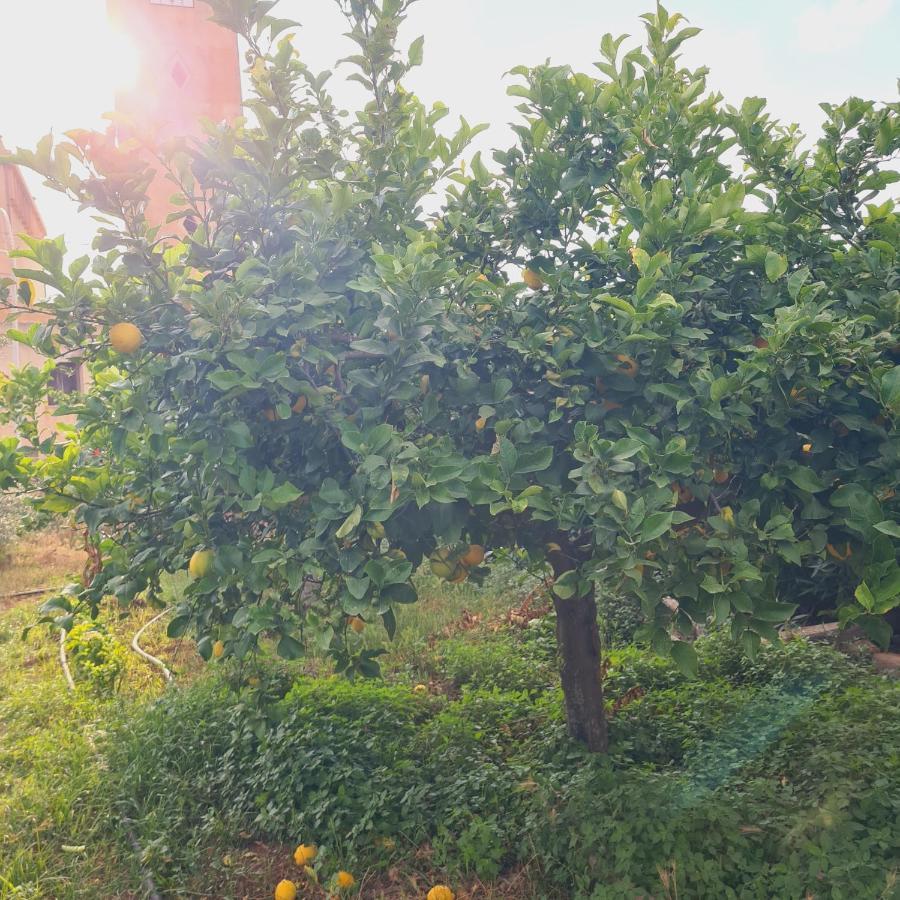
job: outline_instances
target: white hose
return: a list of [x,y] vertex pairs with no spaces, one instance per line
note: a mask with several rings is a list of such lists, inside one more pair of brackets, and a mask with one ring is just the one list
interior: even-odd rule
[[150,654],[141,648],[139,644],[139,639],[144,632],[146,630],[168,613],[171,612],[171,608],[167,608],[142,626],[135,634],[132,640],[131,645],[132,649],[140,656],[147,661],[160,669],[163,676],[167,682],[173,682],[173,675],[162,660]]
[[75,683],[69,667],[65,650],[65,642],[67,635],[65,628],[60,628],[60,638],[59,655],[60,661],[68,686],[71,691],[75,691]]
[[[123,817],[122,820],[128,840],[139,861],[141,872],[141,882],[149,900],[163,900],[158,892],[151,874],[144,866],[142,849],[138,842],[133,829],[131,820]],[[59,657],[69,690],[74,692],[76,688],[68,663],[65,647],[66,631],[60,627],[60,636]],[[135,636],[132,645],[137,652],[161,666],[167,679],[171,681],[171,674],[165,666],[160,661],[141,650],[137,645],[137,638],[144,629],[170,610],[165,611],[146,624]],[[86,740],[92,751],[99,757],[99,753],[95,743],[89,732],[85,731]]]

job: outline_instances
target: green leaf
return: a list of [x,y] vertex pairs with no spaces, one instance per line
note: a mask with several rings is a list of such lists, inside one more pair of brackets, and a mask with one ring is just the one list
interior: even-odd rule
[[577,571],[573,570],[564,573],[555,580],[553,587],[553,593],[559,598],[563,600],[568,599],[575,595],[578,584],[578,576]]
[[347,517],[335,534],[336,539],[341,540],[351,534],[360,523],[363,511],[361,506],[357,504],[352,512]]
[[893,631],[890,624],[881,616],[861,615],[855,621],[863,630],[870,639],[882,649],[886,650],[890,647]]
[[692,679],[697,677],[698,671],[698,658],[695,650],[693,646],[683,641],[674,641],[670,651],[673,659],[680,671],[688,678]]
[[826,486],[822,484],[814,470],[808,467],[800,466],[794,466],[785,476],[802,490],[812,494],[824,490]]
[[287,634],[283,634],[277,646],[277,655],[284,659],[293,660],[302,657],[303,653],[303,645],[294,638]]
[[186,632],[191,620],[191,615],[181,615],[172,619],[167,626],[167,636],[171,638],[181,638]]
[[672,524],[673,512],[658,512],[652,514],[645,519],[643,523],[640,538],[640,542],[645,543],[654,540],[669,531]]
[[881,387],[882,395],[885,405],[894,411],[900,412],[900,365],[894,367],[881,377]]
[[770,622],[779,623],[787,621],[793,615],[797,608],[797,604],[782,603],[773,601],[771,602],[755,603],[752,611],[753,617],[764,622]]
[[866,582],[862,582],[855,590],[854,595],[859,603],[867,612],[871,612],[875,607],[876,599]]
[[346,587],[353,598],[360,601],[366,594],[369,588],[371,581],[369,577],[356,578],[348,575],[345,579]]
[[409,583],[400,583],[398,584],[392,584],[384,588],[381,592],[381,597],[393,603],[407,604],[411,604],[416,602],[418,598],[417,593],[413,585]]
[[408,57],[410,66],[418,66],[422,64],[423,58],[424,35],[416,38],[411,44],[409,48]]
[[546,470],[552,462],[553,458],[553,448],[549,446],[536,449],[526,449],[521,451],[516,466],[516,474],[524,474],[542,471]]
[[886,520],[873,525],[875,529],[889,536],[900,538],[900,524],[894,521]]
[[771,250],[767,252],[765,259],[765,270],[767,277],[770,282],[775,282],[784,275],[788,267],[788,261],[785,257]]

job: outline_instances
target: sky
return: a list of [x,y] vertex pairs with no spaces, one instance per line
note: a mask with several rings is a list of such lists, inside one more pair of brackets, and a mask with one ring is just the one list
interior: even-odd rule
[[[681,12],[704,32],[684,45],[683,60],[690,65],[711,68],[709,83],[735,105],[750,95],[766,97],[775,117],[797,123],[814,138],[822,118],[819,101],[838,102],[851,95],[886,101],[896,100],[900,35],[900,0],[668,0],[667,9]],[[471,123],[486,122],[492,127],[477,140],[479,149],[509,146],[517,101],[504,92],[513,81],[506,73],[512,66],[550,61],[592,73],[603,33],[641,34],[639,15],[654,6],[652,0],[423,0],[413,6],[400,40],[407,43],[420,34],[425,35],[425,62],[409,78],[409,85],[428,103],[440,100]],[[76,128],[104,128],[103,113],[111,109],[115,90],[133,73],[135,49],[110,30],[105,17],[105,0],[2,0],[2,53],[0,57],[0,133],[7,147],[33,147],[43,134]],[[353,51],[334,0],[281,0],[275,13],[301,22],[295,45],[313,70],[334,69],[335,61]],[[50,235],[64,234],[72,254],[88,253],[94,227],[91,217],[26,173]],[[339,67],[329,85],[337,101],[352,107],[356,86],[343,83]]]

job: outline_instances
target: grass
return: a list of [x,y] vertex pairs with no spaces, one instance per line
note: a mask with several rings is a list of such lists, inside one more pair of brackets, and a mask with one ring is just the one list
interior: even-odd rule
[[[501,566],[483,591],[420,577],[420,603],[398,610],[398,633],[383,661],[384,683],[331,679],[322,658],[286,663],[269,658],[261,664],[262,688],[232,690],[241,680],[234,660],[207,666],[188,641],[167,638],[165,617],[146,632],[141,644],[177,671],[177,686],[167,691],[157,672],[130,652],[121,690],[114,698],[67,690],[59,668],[57,635],[38,627],[21,640],[38,601],[26,600],[0,613],[0,899],[140,897],[142,863],[152,871],[165,897],[267,898],[283,876],[303,881],[302,898],[325,898],[329,893],[299,874],[289,855],[300,838],[321,844],[319,874],[326,883],[338,865],[351,868],[359,882],[349,897],[420,899],[435,882],[451,882],[459,899],[739,897],[894,898],[898,889],[900,779],[899,685],[829,651],[800,642],[766,649],[754,665],[715,637],[701,647],[701,678],[689,683],[668,663],[622,641],[610,652],[606,686],[611,701],[630,698],[612,718],[612,756],[602,761],[566,741],[557,680],[552,620],[538,591],[514,570]],[[103,608],[101,622],[124,645],[158,610],[137,604],[127,618],[113,605]],[[26,584],[37,570],[32,548],[19,546],[13,576]],[[144,853],[140,862],[125,838],[121,816],[130,817]],[[371,622],[358,640],[372,647],[382,641],[381,626]],[[176,576],[165,585],[167,602],[177,597],[184,581]],[[60,581],[70,560],[38,570]],[[627,631],[627,616],[609,634]],[[49,534],[47,547],[66,543]]]

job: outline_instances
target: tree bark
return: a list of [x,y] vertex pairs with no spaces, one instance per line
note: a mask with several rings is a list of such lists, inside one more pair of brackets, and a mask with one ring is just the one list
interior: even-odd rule
[[[607,724],[603,699],[601,668],[601,651],[595,599],[592,591],[587,595],[562,599],[554,595],[553,600],[557,618],[556,632],[560,658],[561,677],[569,736],[585,744],[591,752],[604,753],[608,750]],[[573,565],[552,560],[557,578]]]
[[561,679],[564,696],[569,736],[584,742],[590,751],[603,753],[607,751],[608,739],[600,668],[601,657],[595,598],[591,595],[569,598],[564,600],[554,597],[554,604],[557,616],[557,638],[561,660]]

